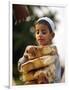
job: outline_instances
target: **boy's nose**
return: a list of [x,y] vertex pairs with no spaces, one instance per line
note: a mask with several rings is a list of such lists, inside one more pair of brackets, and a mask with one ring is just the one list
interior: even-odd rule
[[39,32],[39,36],[42,36],[42,32]]
[[43,37],[43,34],[41,33],[39,33],[38,37],[41,38]]

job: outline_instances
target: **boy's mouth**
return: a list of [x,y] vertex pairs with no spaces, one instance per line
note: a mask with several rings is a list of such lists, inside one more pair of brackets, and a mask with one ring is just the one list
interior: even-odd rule
[[38,41],[43,41],[45,39],[38,39]]
[[39,42],[43,42],[45,40],[43,39],[38,39]]

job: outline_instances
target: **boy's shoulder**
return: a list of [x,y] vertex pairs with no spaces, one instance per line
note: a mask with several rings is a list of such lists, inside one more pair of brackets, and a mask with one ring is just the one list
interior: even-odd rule
[[57,49],[56,45],[49,46],[52,47],[50,48],[57,50]]

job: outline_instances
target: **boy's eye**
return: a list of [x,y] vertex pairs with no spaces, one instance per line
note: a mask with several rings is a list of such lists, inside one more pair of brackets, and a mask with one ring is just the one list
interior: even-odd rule
[[42,31],[42,34],[46,34],[46,31]]
[[36,30],[35,33],[38,34],[41,32],[38,30]]
[[36,34],[40,34],[39,33],[43,34],[43,35],[47,33],[47,32],[43,30],[41,31],[36,31]]
[[36,31],[36,34],[39,34],[39,31]]

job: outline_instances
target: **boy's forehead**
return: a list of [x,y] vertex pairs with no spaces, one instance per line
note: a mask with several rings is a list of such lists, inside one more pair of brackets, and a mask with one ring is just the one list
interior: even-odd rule
[[35,25],[35,29],[41,28],[45,29],[49,29],[48,28],[47,24],[39,24],[39,23]]

